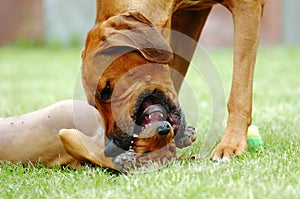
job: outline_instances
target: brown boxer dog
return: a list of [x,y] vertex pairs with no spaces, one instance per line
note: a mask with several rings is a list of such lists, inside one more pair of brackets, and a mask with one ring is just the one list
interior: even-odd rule
[[[225,6],[232,13],[235,31],[234,67],[232,85],[228,106],[229,115],[226,132],[221,142],[211,154],[211,159],[215,161],[227,159],[241,154],[246,148],[246,131],[251,122],[252,93],[253,75],[255,62],[259,39],[259,32],[264,3],[264,0],[152,0],[146,1],[120,0],[97,0],[97,15],[95,25],[88,34],[82,56],[82,79],[88,101],[92,106],[77,101],[79,108],[74,109],[74,103],[70,101],[60,102],[41,110],[16,117],[0,119],[0,160],[15,162],[43,162],[49,167],[57,164],[70,165],[74,167],[80,166],[82,162],[88,162],[105,167],[121,170],[127,170],[135,166],[148,164],[149,159],[158,162],[174,158],[176,154],[175,147],[183,148],[191,145],[195,138],[195,129],[186,125],[185,118],[178,101],[177,94],[183,79],[178,79],[173,71],[177,71],[183,76],[185,75],[196,44],[188,43],[178,40],[170,30],[176,30],[197,41],[213,4],[219,3]],[[185,52],[184,58],[174,52]]]
[[[126,0],[122,1],[116,0],[97,0],[97,14],[95,24],[88,34],[82,56],[82,79],[88,101],[91,105],[95,106],[103,117],[105,133],[110,141],[107,148],[107,156],[117,156],[124,153],[115,151],[126,151],[135,147],[133,141],[135,135],[147,130],[153,123],[162,122],[158,126],[159,132],[174,132],[176,147],[184,147],[190,145],[195,138],[187,133],[184,117],[178,102],[177,95],[182,79],[175,79],[170,68],[174,69],[184,76],[187,70],[196,45],[190,45],[174,38],[171,32],[166,30],[175,30],[184,34],[197,41],[213,5],[218,3],[226,7],[232,13],[235,33],[234,38],[234,65],[232,85],[228,106],[229,117],[225,134],[221,142],[214,150],[211,155],[211,159],[215,161],[228,159],[239,155],[247,148],[246,137],[246,131],[251,122],[252,96],[253,75],[258,45],[261,20],[265,0],[158,0],[140,1]],[[177,51],[181,49],[187,54],[188,60],[172,53],[172,50]],[[155,145],[154,140],[147,140],[145,151]],[[120,159],[126,160],[126,155]]]

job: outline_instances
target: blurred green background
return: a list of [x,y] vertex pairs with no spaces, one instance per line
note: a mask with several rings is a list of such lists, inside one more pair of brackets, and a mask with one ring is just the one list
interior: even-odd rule
[[[0,13],[0,45],[10,44],[15,42],[28,41],[38,43],[54,43],[65,46],[69,45],[80,44],[84,41],[87,32],[93,25],[95,18],[96,4],[96,0],[66,0],[62,1],[58,0],[1,0]],[[276,44],[291,44],[300,43],[300,13],[298,10],[300,3],[298,0],[267,0],[266,2],[262,25],[261,43],[269,45]],[[232,44],[233,40],[233,28],[231,15],[226,9],[221,6],[215,6],[212,11],[204,30],[201,40],[201,44],[207,47],[227,46]]]

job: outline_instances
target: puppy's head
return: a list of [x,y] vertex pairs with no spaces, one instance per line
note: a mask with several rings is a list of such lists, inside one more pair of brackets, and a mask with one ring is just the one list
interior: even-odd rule
[[127,151],[131,145],[136,152],[143,153],[157,150],[165,146],[173,140],[175,135],[185,129],[185,120],[180,108],[176,92],[174,88],[168,64],[172,59],[172,54],[171,49],[167,42],[153,26],[144,16],[138,13],[127,13],[112,17],[106,21],[100,24],[96,24],[94,28],[89,32],[83,54],[82,77],[84,86],[89,103],[95,106],[99,111],[103,118],[105,127],[106,136],[122,149]]

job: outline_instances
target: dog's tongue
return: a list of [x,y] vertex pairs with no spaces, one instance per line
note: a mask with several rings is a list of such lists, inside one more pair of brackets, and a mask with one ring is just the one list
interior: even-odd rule
[[156,105],[151,105],[147,107],[144,111],[142,115],[143,120],[144,118],[143,126],[145,126],[146,127],[152,123],[160,121],[165,121],[166,119],[166,112],[164,108],[160,105],[158,104],[154,104]]

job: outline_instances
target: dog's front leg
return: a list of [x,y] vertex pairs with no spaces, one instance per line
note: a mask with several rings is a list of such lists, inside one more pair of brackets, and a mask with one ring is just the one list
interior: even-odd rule
[[225,134],[221,142],[214,150],[211,155],[211,159],[215,161],[222,160],[220,159],[226,160],[232,157],[239,156],[247,147],[246,136],[247,128],[251,124],[252,104],[252,98],[253,76],[259,40],[261,18],[263,10],[264,0],[231,0],[225,1],[224,5],[230,10],[233,16],[235,36],[234,37],[234,66],[231,91],[228,104],[228,113],[229,111],[227,127]]
[[59,132],[59,136],[64,148],[66,152],[77,160],[83,163],[89,162],[106,168],[111,168],[117,170],[123,170],[118,164],[114,163],[112,157],[107,157],[104,152],[104,144],[105,140],[104,135],[95,132],[93,136],[89,136],[82,132],[76,129],[61,129]]

